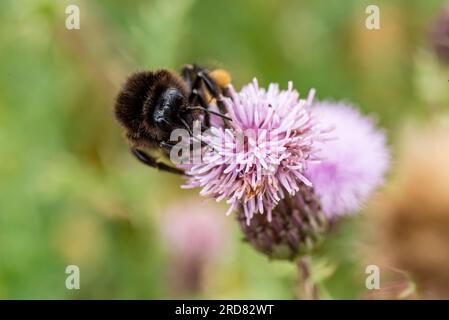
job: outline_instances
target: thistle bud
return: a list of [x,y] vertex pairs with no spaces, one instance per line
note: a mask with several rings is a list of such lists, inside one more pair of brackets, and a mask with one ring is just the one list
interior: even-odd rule
[[321,209],[320,203],[312,188],[303,185],[297,193],[293,196],[282,199],[273,211],[272,220],[268,221],[267,216],[260,214],[256,214],[248,225],[243,208],[240,208],[237,216],[241,229],[245,236],[245,240],[258,250],[273,259],[293,259],[310,253],[321,243],[323,236],[329,229],[329,222]]
[[449,63],[449,7],[445,7],[441,12],[432,25],[430,29],[429,36],[431,44],[433,47],[434,51],[441,62],[445,63]]

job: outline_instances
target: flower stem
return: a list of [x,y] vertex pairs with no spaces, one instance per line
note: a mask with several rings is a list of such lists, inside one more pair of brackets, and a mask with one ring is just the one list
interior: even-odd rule
[[297,260],[297,264],[300,277],[300,286],[298,296],[298,298],[302,298],[308,300],[319,300],[319,290],[318,286],[313,279],[312,275],[312,271],[311,256],[305,256]]

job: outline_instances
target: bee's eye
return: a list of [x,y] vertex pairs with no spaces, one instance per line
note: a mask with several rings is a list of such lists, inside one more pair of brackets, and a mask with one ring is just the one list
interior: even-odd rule
[[179,107],[183,102],[184,98],[182,94],[177,90],[173,88],[169,88],[162,93],[159,98],[156,104],[154,109],[153,116],[154,123],[158,126],[162,128],[170,127],[170,123],[177,122],[177,119],[173,118],[176,116],[175,112],[179,111]]
[[175,106],[179,105],[184,100],[184,96],[177,90],[172,88],[170,88],[163,94],[165,101],[166,105]]

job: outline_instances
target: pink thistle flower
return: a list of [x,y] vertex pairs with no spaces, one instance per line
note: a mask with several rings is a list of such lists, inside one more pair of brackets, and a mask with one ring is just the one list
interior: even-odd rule
[[175,256],[182,257],[186,260],[192,260],[205,262],[211,260],[217,259],[221,254],[229,240],[227,237],[228,232],[226,222],[221,215],[218,214],[219,209],[212,203],[207,203],[191,200],[186,200],[181,203],[173,206],[166,210],[162,226],[163,235],[168,245],[168,248]]
[[187,172],[191,177],[186,187],[202,187],[200,195],[213,197],[218,201],[226,199],[230,206],[227,215],[237,209],[241,203],[248,225],[256,212],[262,214],[266,212],[268,220],[271,221],[272,211],[279,201],[287,195],[293,196],[302,185],[311,186],[311,182],[304,175],[308,162],[316,160],[316,154],[318,150],[315,146],[315,142],[321,139],[325,131],[318,128],[312,117],[308,107],[312,102],[314,91],[310,91],[307,100],[299,99],[299,95],[290,81],[287,90],[280,90],[278,84],[270,84],[267,90],[259,87],[256,78],[252,83],[246,86],[238,94],[231,85],[229,88],[230,98],[223,98],[232,120],[229,128],[219,127],[213,128],[201,138],[210,146],[205,149],[201,163],[192,165]]
[[169,278],[168,280],[169,286],[175,294],[179,296],[196,294],[201,293],[205,280],[205,276],[209,268],[213,268],[225,257],[232,253],[232,244],[229,236],[230,232],[230,228],[229,221],[219,214],[219,209],[215,203],[206,203],[192,199],[184,199],[163,211],[161,223],[161,235],[169,256],[168,273]]
[[318,102],[312,106],[311,111],[323,126],[333,126],[332,136],[333,140],[320,144],[321,151],[317,154],[321,159],[320,163],[312,163],[307,170],[307,176],[313,184],[315,192],[319,196],[324,213],[329,219],[346,214],[355,213],[377,188],[383,184],[385,174],[389,167],[390,154],[386,144],[386,138],[384,132],[378,129],[374,120],[364,116],[356,109],[344,103],[324,102]]

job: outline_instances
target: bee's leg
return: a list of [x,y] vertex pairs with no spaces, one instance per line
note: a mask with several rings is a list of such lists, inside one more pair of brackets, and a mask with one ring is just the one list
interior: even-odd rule
[[[215,82],[204,70],[200,70],[197,74],[197,79],[196,77],[195,81],[192,86],[192,93],[195,89],[199,90],[202,82],[210,93],[215,99],[220,112],[222,115],[226,115],[227,111],[227,110],[222,98],[222,93],[220,89],[218,87]],[[229,125],[228,120],[224,119],[225,123]]]
[[161,162],[159,162],[153,157],[147,154],[142,151],[132,147],[131,151],[136,158],[143,163],[151,167],[155,168],[159,170],[168,172],[176,174],[185,175],[184,171],[180,169],[173,167]]
[[[184,126],[189,133],[189,134],[192,138],[193,139],[201,143],[201,146],[207,146],[207,144],[202,140],[202,136],[200,135],[199,137],[195,135],[191,128],[189,126],[187,122],[179,115],[178,114],[178,118]],[[201,132],[204,132],[207,128],[203,127],[202,123],[201,125]]]
[[[231,121],[229,117],[225,116],[226,112],[226,108],[222,100],[222,96],[214,80],[210,78],[204,70],[204,69],[195,65],[193,66],[189,65],[184,67],[183,72],[185,75],[185,79],[189,79],[188,83],[191,84],[191,93],[189,97],[189,103],[194,106],[189,109],[201,110],[205,111],[205,121],[208,128],[210,127],[210,119],[209,113],[214,114],[221,117],[226,120]],[[204,97],[202,93],[203,92],[202,87],[203,83],[208,90],[211,94],[216,100],[219,108],[220,113],[209,110],[209,106]],[[195,77],[193,84],[191,80]],[[199,103],[200,107],[195,104]]]
[[160,147],[164,148],[168,151],[170,151],[175,145],[175,143],[168,142],[162,141],[159,144]]
[[[188,85],[191,91],[189,97],[189,104],[195,106],[199,103],[202,103],[198,99],[204,99],[198,92],[198,90],[201,85],[200,80],[197,76],[197,71],[196,71],[198,67],[195,65],[185,65],[182,70],[182,74],[184,79]],[[210,116],[207,112],[204,115],[204,123],[207,128],[210,128]]]
[[188,123],[186,122],[182,116],[178,114],[178,118],[182,124],[183,124],[187,131],[188,131],[189,135],[193,137],[194,135],[193,130],[192,132],[192,128],[190,128]]
[[194,79],[196,75],[194,70],[195,70],[194,66],[192,65],[185,65],[182,69],[182,76],[185,81],[189,87],[190,88],[192,88],[192,86]]
[[226,116],[221,113],[210,110],[207,108],[209,107],[204,98],[198,93],[197,89],[193,89],[191,95],[195,97],[198,102],[200,106],[196,106],[188,107],[188,109],[193,110],[201,110],[205,112],[207,114],[213,114],[227,120],[232,121],[232,119],[230,117]]
[[[168,151],[170,153],[171,149],[176,146],[176,143],[174,142],[169,142],[161,141],[158,145]],[[189,156],[180,159],[181,161],[181,163],[189,163],[184,161],[186,161],[186,158],[188,162],[190,155],[187,155]],[[189,145],[189,149],[190,147],[192,145]]]

